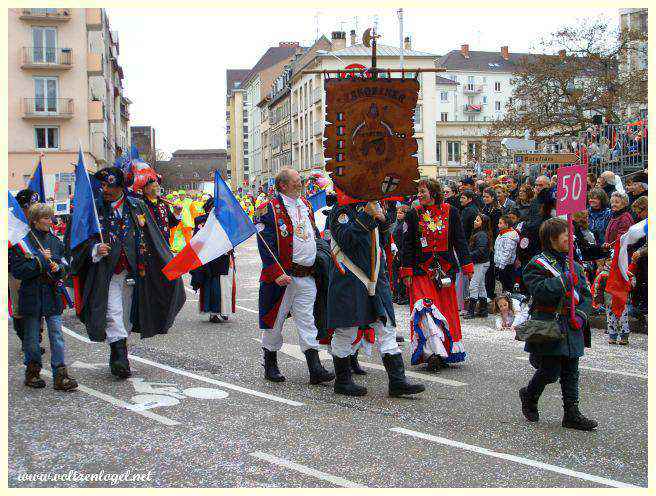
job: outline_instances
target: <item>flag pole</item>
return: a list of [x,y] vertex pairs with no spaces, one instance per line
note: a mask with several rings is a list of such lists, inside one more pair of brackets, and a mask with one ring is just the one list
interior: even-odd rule
[[256,228],[256,233],[259,238],[263,243],[271,255],[282,271],[283,275],[287,276],[288,275],[279,261],[271,249],[268,244],[257,229]]

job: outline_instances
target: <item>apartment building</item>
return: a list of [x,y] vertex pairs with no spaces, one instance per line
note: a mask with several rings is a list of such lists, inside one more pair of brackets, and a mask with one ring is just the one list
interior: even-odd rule
[[124,73],[118,61],[119,51],[118,33],[111,30],[105,9],[45,8],[16,8],[8,10],[8,82],[9,190],[16,190],[25,187],[31,176],[40,154],[44,155],[44,176],[46,195],[58,199],[66,199],[72,190],[78,147],[82,147],[87,167],[92,170],[113,163],[118,152],[130,147],[129,107],[131,103],[124,93],[123,86]]
[[274,177],[283,168],[292,166],[291,145],[292,138],[291,133],[291,87],[292,63],[285,66],[282,73],[273,81],[268,100],[268,129],[269,157],[265,157],[269,162],[270,177]]
[[531,55],[526,53],[510,53],[507,46],[502,46],[498,52],[478,51],[471,51],[468,44],[463,44],[460,49],[451,51],[437,61],[437,65],[446,71],[436,76],[436,111],[435,156],[437,157],[438,175],[446,175],[474,161],[481,160],[492,121],[503,118],[506,105],[514,92],[511,83],[512,75],[521,58]]
[[226,101],[226,145],[228,169],[227,176],[229,183],[234,190],[244,184],[244,174],[248,172],[248,163],[243,144],[248,140],[248,117],[245,106],[246,98],[245,92],[241,87],[242,80],[250,74],[250,69],[238,69],[234,70],[228,69],[226,73],[226,86],[227,90]]
[[[293,167],[306,176],[314,169],[324,169],[323,140],[325,109],[325,93],[322,75],[302,73],[306,70],[328,70],[343,69],[354,64],[364,67],[371,66],[371,48],[357,42],[355,30],[350,32],[350,45],[347,46],[346,34],[343,30],[331,33],[331,40],[321,39],[294,65],[291,84],[291,113],[292,159]],[[415,122],[415,137],[418,143],[418,158],[421,175],[435,175],[437,165],[434,151],[436,114],[435,97],[435,73],[419,73],[418,78],[420,85],[419,98],[414,116]],[[439,57],[432,53],[413,50],[410,39],[406,37],[404,49],[404,68],[435,68],[435,60]],[[378,68],[400,69],[400,48],[378,44],[377,49]],[[431,146],[423,146],[427,142]]]
[[[634,41],[631,50],[624,53],[620,61],[620,72],[626,72],[632,70],[648,70],[648,45],[647,41]],[[619,16],[620,30],[637,31],[648,35],[648,9],[644,8],[627,8],[625,9],[619,9]],[[626,110],[625,118],[634,118],[639,116],[644,119],[647,117],[647,103],[635,106],[630,106]],[[644,76],[647,77],[646,71]]]

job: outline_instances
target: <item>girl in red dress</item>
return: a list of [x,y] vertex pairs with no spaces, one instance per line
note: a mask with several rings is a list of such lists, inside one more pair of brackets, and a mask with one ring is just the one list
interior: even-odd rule
[[460,270],[469,278],[474,271],[458,210],[444,201],[441,185],[436,180],[428,179],[419,182],[418,188],[419,206],[411,210],[406,216],[407,231],[404,237],[400,275],[408,287],[411,307],[411,341],[413,345],[412,365],[428,362],[428,370],[435,370],[465,360],[466,355],[462,341],[460,320],[457,299],[454,287],[456,273]]

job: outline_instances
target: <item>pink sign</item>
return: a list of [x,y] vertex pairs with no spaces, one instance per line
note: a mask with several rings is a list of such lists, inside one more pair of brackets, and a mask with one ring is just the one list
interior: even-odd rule
[[587,191],[587,167],[583,165],[575,165],[573,166],[562,167],[557,170],[557,186],[556,209],[557,215],[572,214],[586,209]]

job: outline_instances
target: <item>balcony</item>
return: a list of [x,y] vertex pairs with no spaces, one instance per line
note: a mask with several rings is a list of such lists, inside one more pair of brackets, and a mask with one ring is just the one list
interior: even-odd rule
[[43,8],[32,8],[30,9],[22,9],[20,19],[32,21],[45,20],[52,22],[63,22],[71,20],[71,9]]
[[104,116],[103,101],[88,101],[88,122],[95,123],[100,123],[104,122]]
[[465,113],[476,114],[480,114],[482,110],[482,106],[480,105],[466,104],[463,106],[463,110]]
[[120,105],[120,113],[122,118],[129,121],[130,117],[128,107],[125,105]]
[[102,9],[98,8],[86,8],[85,11],[86,20],[86,24],[87,30],[92,31],[98,31],[102,29]]
[[291,134],[291,139],[293,143],[298,143],[299,141],[299,135],[298,131],[293,131]]
[[103,75],[103,57],[101,53],[91,52],[87,52],[87,74],[90,76],[99,76]]
[[71,98],[24,98],[22,103],[23,105],[22,111],[23,119],[37,119],[58,120],[71,119],[74,114],[74,100]]
[[482,92],[483,90],[483,86],[481,85],[470,84],[467,84],[463,85],[463,93],[468,94],[477,94]]
[[292,104],[291,109],[291,115],[297,115],[299,110],[298,102],[296,102]]
[[322,96],[323,92],[321,88],[315,88],[312,93],[312,103],[321,103],[322,101]]
[[319,121],[317,121],[313,123],[313,135],[315,136],[324,134],[323,133],[324,127],[323,122]]
[[72,50],[68,48],[40,47],[22,47],[21,69],[70,69],[72,66]]

